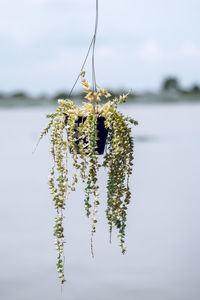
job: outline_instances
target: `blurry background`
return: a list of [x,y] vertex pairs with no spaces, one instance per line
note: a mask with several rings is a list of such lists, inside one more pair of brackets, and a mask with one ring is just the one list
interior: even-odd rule
[[[104,170],[100,173],[99,181],[101,188],[101,204],[98,215],[99,220],[95,237],[95,260],[90,257],[90,223],[85,216],[83,199],[84,187],[80,184],[78,190],[72,195],[67,204],[65,230],[67,240],[66,249],[66,276],[68,280],[64,287],[63,298],[70,300],[75,299],[176,300],[200,299],[199,281],[200,271],[199,253],[200,249],[199,236],[200,214],[199,204],[200,194],[199,188],[200,162],[199,156],[200,146],[200,64],[199,16],[200,4],[197,0],[139,1],[125,0],[127,1],[99,0],[100,14],[96,53],[96,69],[98,85],[109,89],[115,94],[131,90],[131,95],[127,104],[121,106],[121,110],[139,121],[139,126],[132,129],[135,139],[135,158],[134,173],[131,181],[133,197],[129,210],[127,232],[127,254],[122,256],[114,234],[112,246],[108,242],[108,227],[105,220],[106,194],[106,180]],[[5,300],[60,299],[60,289],[56,271],[56,253],[53,242],[54,209],[48,189],[47,178],[51,162],[48,149],[49,145],[48,137],[42,141],[36,153],[32,156],[32,151],[37,141],[41,128],[46,124],[45,115],[55,109],[57,97],[65,97],[75,81],[90,43],[94,28],[95,0],[28,0],[8,1],[0,0],[0,134],[1,138],[0,207],[0,299]],[[80,102],[80,82],[75,89],[73,99]],[[87,78],[91,81],[91,59],[86,66]]]

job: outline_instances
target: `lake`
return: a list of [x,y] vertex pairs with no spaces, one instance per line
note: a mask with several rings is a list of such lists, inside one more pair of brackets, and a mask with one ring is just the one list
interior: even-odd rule
[[[97,232],[94,237],[95,259],[90,256],[90,221],[86,218],[84,210],[84,187],[79,183],[77,191],[70,196],[66,206],[65,233],[67,241],[65,253],[66,257],[65,271],[67,280],[64,286],[62,298],[70,300],[103,300],[117,299],[130,300],[184,300],[200,298],[200,261],[199,257],[200,249],[199,233],[200,221],[200,103],[169,104],[139,104],[123,106],[121,110],[139,121],[139,126],[132,128],[135,139],[135,155],[134,172],[131,179],[132,199],[128,212],[127,235],[127,254],[121,255],[116,236],[114,231],[112,245],[109,244],[108,228],[105,217],[106,197],[106,180],[104,170],[100,171],[99,181],[100,185],[100,206],[98,214]],[[46,123],[45,114],[52,111],[53,107],[36,107],[32,108],[1,108],[0,115],[1,148],[0,197],[0,234],[1,238],[0,257],[1,264],[0,273],[0,300],[54,300],[61,299],[60,287],[56,271],[56,253],[53,242],[54,209],[47,185],[48,172],[51,165],[48,137],[41,142],[35,154],[31,154],[41,129]]]

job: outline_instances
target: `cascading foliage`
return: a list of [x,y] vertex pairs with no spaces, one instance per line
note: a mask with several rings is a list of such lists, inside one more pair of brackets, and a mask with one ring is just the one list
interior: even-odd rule
[[[50,131],[50,136],[51,146],[50,150],[53,159],[53,163],[49,177],[49,188],[55,205],[56,213],[54,230],[55,242],[57,253],[57,269],[62,285],[65,281],[64,270],[64,245],[65,241],[63,224],[66,199],[70,191],[75,191],[78,175],[86,185],[84,203],[87,217],[91,217],[91,252],[93,257],[93,236],[96,230],[96,226],[97,220],[96,215],[100,202],[98,180],[97,182],[99,168],[102,166],[107,168],[108,177],[107,184],[107,205],[106,214],[108,222],[111,240],[112,229],[116,228],[118,232],[119,244],[124,255],[126,249],[125,244],[125,233],[127,214],[127,208],[131,198],[131,194],[129,184],[129,178],[132,173],[133,159],[133,150],[134,142],[131,133],[130,123],[137,125],[138,123],[134,119],[125,116],[117,110],[118,104],[126,101],[128,94],[112,98],[111,94],[105,89],[99,88],[95,91],[92,90],[89,83],[85,79],[85,72],[81,72],[82,82],[86,94],[85,98],[90,102],[84,102],[80,108],[75,105],[71,100],[58,100],[58,106],[55,112],[46,116],[51,120],[46,128],[41,132],[40,139]],[[97,124],[98,117],[105,117],[105,126],[108,130],[107,145],[107,150],[103,158],[103,163],[99,163],[99,156],[96,150],[98,137]],[[73,174],[70,176],[67,160],[70,154],[73,160]],[[105,104],[101,105],[99,103],[103,97],[107,100]],[[81,121],[77,127],[77,121],[81,116]],[[79,154],[77,149],[78,142]]]

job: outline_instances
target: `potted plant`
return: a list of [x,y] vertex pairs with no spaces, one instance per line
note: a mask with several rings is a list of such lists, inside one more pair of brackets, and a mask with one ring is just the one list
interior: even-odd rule
[[[85,184],[85,195],[84,204],[87,217],[91,217],[91,252],[93,257],[93,236],[96,230],[97,217],[96,216],[98,207],[100,203],[98,180],[98,171],[103,165],[107,170],[107,203],[106,216],[108,221],[110,236],[114,227],[118,230],[119,245],[123,254],[125,253],[125,233],[127,214],[127,209],[131,199],[131,193],[129,183],[129,178],[132,173],[134,140],[131,134],[131,124],[138,125],[137,121],[129,117],[123,115],[118,109],[118,104],[126,101],[128,94],[117,97],[113,97],[108,91],[102,88],[91,89],[90,85],[85,78],[85,72],[81,71],[83,89],[84,88],[88,102],[83,102],[81,107],[76,106],[70,99],[63,100],[59,98],[57,110],[53,113],[46,116],[51,120],[46,128],[41,132],[40,139],[50,131],[50,136],[51,146],[50,150],[53,159],[53,163],[48,181],[56,211],[54,231],[56,248],[58,253],[57,260],[57,268],[62,285],[65,281],[64,270],[64,245],[65,241],[63,225],[66,195],[70,191],[75,191],[79,176]],[[66,162],[70,154],[73,159],[74,174],[70,177]],[[103,162],[100,162],[99,155],[104,153]],[[106,100],[105,104],[100,104],[100,100]],[[106,150],[104,154],[105,142],[106,144]]]

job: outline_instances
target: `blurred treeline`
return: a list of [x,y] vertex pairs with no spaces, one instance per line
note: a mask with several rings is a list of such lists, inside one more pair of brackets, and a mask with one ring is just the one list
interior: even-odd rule
[[[187,89],[183,89],[177,77],[168,77],[162,81],[160,90],[156,93],[150,91],[142,93],[138,93],[121,89],[113,91],[108,89],[113,96],[118,96],[125,93],[129,93],[129,102],[166,102],[189,101],[200,101],[200,85],[195,84]],[[31,105],[52,104],[56,103],[57,99],[67,99],[69,94],[68,92],[61,91],[50,96],[44,94],[34,97],[27,93],[23,91],[17,91],[9,93],[4,93],[0,91],[0,105],[12,106],[15,105]],[[70,98],[76,102],[83,102],[85,94],[81,92],[74,92]]]

